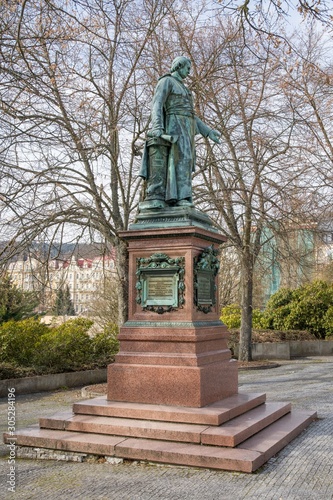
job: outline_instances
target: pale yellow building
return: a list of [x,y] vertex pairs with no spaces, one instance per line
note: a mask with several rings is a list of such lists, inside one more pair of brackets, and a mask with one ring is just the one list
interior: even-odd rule
[[52,308],[58,290],[62,287],[68,286],[76,314],[81,315],[89,312],[89,306],[99,290],[103,289],[105,281],[116,275],[114,256],[112,254],[107,256],[98,256],[90,258],[77,258],[73,256],[68,259],[61,260],[55,259],[42,264],[39,260],[33,258],[23,259],[18,259],[10,263],[8,267],[8,271],[14,284],[26,291],[35,291],[39,292],[41,297],[40,312],[46,311]]

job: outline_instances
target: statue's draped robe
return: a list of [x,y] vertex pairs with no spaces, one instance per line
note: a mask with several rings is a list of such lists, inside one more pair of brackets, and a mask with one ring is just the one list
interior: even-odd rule
[[[165,134],[177,137],[177,141],[171,145],[167,161],[167,177],[165,201],[169,202],[174,202],[185,199],[192,200],[192,182],[191,177],[195,167],[195,144],[194,137],[198,132],[206,138],[212,129],[206,125],[194,114],[193,99],[190,91],[181,81],[169,74],[160,77],[156,87],[153,99],[151,116],[152,120],[151,132],[158,135]],[[140,174],[139,175],[144,178],[148,178],[148,160],[149,148],[145,148]]]

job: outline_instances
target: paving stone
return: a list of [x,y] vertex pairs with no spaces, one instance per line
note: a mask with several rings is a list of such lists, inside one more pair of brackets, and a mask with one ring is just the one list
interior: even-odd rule
[[[16,459],[16,490],[14,494],[6,490],[7,475],[9,471],[8,456],[8,446],[0,444],[0,469],[1,499],[40,500],[70,500],[74,499],[97,500],[269,500],[333,500],[333,357],[318,357],[284,362],[280,367],[269,370],[241,371],[239,379],[240,392],[257,393],[267,393],[267,401],[290,401],[293,408],[308,411],[317,411],[319,420],[311,425],[254,474],[241,473],[173,466],[158,466],[144,463],[127,461],[117,464],[84,461],[80,463],[46,460]],[[46,417],[67,410],[82,399],[79,390],[16,396],[16,427],[20,428],[37,423],[40,416]],[[0,432],[7,431],[7,399],[0,399]]]

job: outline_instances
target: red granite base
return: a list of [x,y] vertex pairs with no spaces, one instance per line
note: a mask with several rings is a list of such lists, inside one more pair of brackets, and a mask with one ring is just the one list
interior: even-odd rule
[[108,399],[115,401],[126,401],[130,402],[186,406],[193,407],[202,407],[235,394],[238,390],[237,373],[237,363],[232,360],[225,363],[212,363],[203,367],[161,365],[137,365],[119,364],[109,365],[108,372]]
[[30,456],[37,451],[54,450],[49,458],[58,458],[56,452],[72,452],[125,459],[151,461],[155,462],[247,472],[252,472],[262,465],[305,429],[316,417],[316,412],[292,410],[290,403],[265,403],[265,394],[238,394],[202,408],[191,408],[170,406],[112,402],[102,398],[75,403],[71,411],[41,418],[39,425],[17,431],[12,435],[4,434],[4,442],[10,444],[15,441],[17,456]]
[[[231,360],[231,353],[227,346],[228,330],[219,319],[218,293],[207,307],[200,307],[195,298],[196,285],[194,278],[195,261],[211,246],[217,248],[226,239],[216,232],[196,227],[183,227],[168,229],[148,229],[122,232],[122,237],[128,241],[129,261],[129,319],[120,330],[120,350],[115,362],[108,367],[108,400],[113,401],[171,405],[191,407],[202,407],[238,393],[238,373],[236,361]],[[143,306],[140,294],[138,299],[137,286],[138,262],[145,258],[147,262],[153,255],[167,255],[170,259],[183,258],[184,264],[183,299],[178,306],[170,309],[163,308],[158,312],[156,307],[150,309]]]

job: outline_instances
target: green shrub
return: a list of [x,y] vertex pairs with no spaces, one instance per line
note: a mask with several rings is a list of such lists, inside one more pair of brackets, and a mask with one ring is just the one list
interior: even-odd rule
[[294,290],[285,289],[281,289],[269,299],[265,313],[268,320],[269,327],[278,330],[307,330],[312,333],[318,338],[323,338],[330,332],[330,315],[329,310],[333,305],[333,286],[323,281],[315,281],[312,283],[306,284]]
[[106,326],[102,332],[91,338],[89,332],[94,321],[84,318],[76,318],[56,327],[50,327],[34,319],[28,319],[16,322],[12,321],[0,325],[0,379],[13,378],[45,373],[58,373],[66,371],[74,371],[84,369],[92,369],[96,367],[102,367],[113,361],[113,356],[118,352],[119,344],[117,339],[118,327],[112,323]]
[[324,324],[326,331],[326,337],[328,338],[333,337],[333,305],[329,307],[324,317]]
[[[240,328],[241,324],[241,307],[236,304],[232,304],[227,306],[222,309],[221,319],[229,329]],[[268,328],[266,315],[258,309],[253,309],[252,315],[253,327],[256,328]]]
[[29,377],[31,376],[38,375],[41,373],[33,367],[26,367],[18,366],[12,363],[0,362],[0,380],[12,379],[19,378]]
[[325,338],[326,332],[325,320],[324,319],[328,309],[333,303],[333,286],[323,281],[317,281],[303,286],[295,290],[293,300],[291,307],[290,314],[286,321],[287,328],[292,329],[306,329],[313,333],[318,338]]
[[117,338],[119,329],[117,325],[113,324],[107,324],[102,332],[96,334],[92,339],[92,347],[93,357],[94,361],[98,363],[99,366],[105,366],[113,360],[113,356],[118,352],[119,348],[119,342]]
[[10,321],[0,325],[0,361],[12,363],[23,366],[29,366],[33,364],[36,351],[36,347],[42,336],[48,331],[48,327],[40,322],[41,321],[31,318],[20,321]]
[[55,327],[55,330],[60,333],[65,333],[81,332],[88,333],[94,322],[90,319],[81,317],[73,319],[72,319],[65,322]]
[[8,274],[0,275],[0,324],[6,322],[13,320],[17,321],[34,315],[34,310],[39,302],[37,294],[35,292],[23,291],[14,284]]
[[253,309],[252,316],[252,324],[253,328],[260,329],[267,329],[269,326],[269,322],[265,312],[263,312],[258,309]]
[[229,329],[234,328],[239,328],[241,324],[241,309],[239,305],[237,304],[232,304],[227,306],[226,306],[222,309],[221,320]]
[[53,328],[43,335],[38,343],[36,355],[34,361],[36,365],[50,367],[59,372],[68,371],[74,371],[78,369],[82,369],[90,365],[93,358],[92,341],[89,336],[88,331],[94,322],[83,317],[68,321],[55,328]]
[[293,296],[293,292],[289,289],[282,288],[277,292],[271,296],[267,303],[265,311],[265,315],[267,324],[267,328],[282,330],[286,329],[285,324],[285,319],[289,316],[290,312],[290,304],[292,300]]

